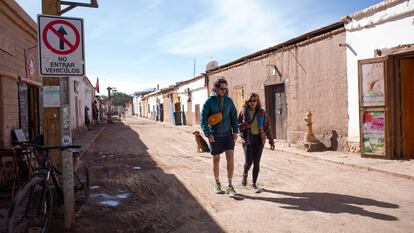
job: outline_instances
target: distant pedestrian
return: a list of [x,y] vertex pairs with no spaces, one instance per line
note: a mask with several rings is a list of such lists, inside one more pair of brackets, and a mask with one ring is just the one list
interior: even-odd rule
[[238,131],[237,112],[235,105],[230,97],[226,96],[227,90],[227,81],[223,78],[219,78],[215,83],[213,93],[204,104],[201,114],[200,123],[202,129],[205,135],[209,140],[211,149],[211,153],[213,157],[213,171],[216,183],[214,187],[214,192],[218,194],[222,194],[221,185],[219,179],[219,171],[220,153],[226,152],[227,168],[228,186],[226,190],[230,196],[234,196],[236,192],[232,184],[232,181],[234,169],[234,149]]
[[259,95],[255,93],[251,93],[248,97],[239,115],[239,121],[240,135],[242,139],[245,158],[244,170],[243,171],[242,185],[246,187],[247,183],[248,173],[252,164],[253,164],[252,187],[255,192],[259,192],[260,190],[257,185],[257,180],[260,169],[260,161],[264,146],[266,142],[266,137],[268,138],[271,150],[275,150],[274,142],[268,117],[265,111],[261,106]]
[[90,129],[91,123],[90,125],[89,114],[89,109],[86,105],[84,109],[85,121],[85,125],[86,125],[88,129]]
[[95,99],[92,104],[92,111],[93,119],[94,121],[98,121],[99,115],[99,110],[97,106],[97,102]]

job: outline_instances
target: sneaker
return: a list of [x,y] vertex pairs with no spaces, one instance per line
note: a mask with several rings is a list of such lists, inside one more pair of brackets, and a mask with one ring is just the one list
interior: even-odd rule
[[246,186],[247,184],[247,174],[243,174],[242,183],[243,186]]
[[217,194],[223,194],[224,193],[221,189],[221,184],[219,183],[217,184],[216,182],[214,189],[214,193]]
[[229,185],[226,191],[229,196],[232,197],[236,195],[236,192],[233,186],[231,185]]
[[264,189],[258,188],[258,186],[256,184],[252,184],[252,186],[253,192],[258,193],[259,193]]

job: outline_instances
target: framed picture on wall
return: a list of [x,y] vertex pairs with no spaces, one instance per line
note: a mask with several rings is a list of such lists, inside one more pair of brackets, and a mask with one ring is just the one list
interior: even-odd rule
[[364,112],[362,117],[363,121],[362,134],[363,145],[361,149],[363,153],[368,154],[381,155],[385,155],[385,112],[380,110],[368,110]]
[[361,87],[362,97],[361,101],[363,107],[374,106],[383,106],[385,103],[385,87],[384,64],[383,60],[378,62],[363,64],[361,64]]

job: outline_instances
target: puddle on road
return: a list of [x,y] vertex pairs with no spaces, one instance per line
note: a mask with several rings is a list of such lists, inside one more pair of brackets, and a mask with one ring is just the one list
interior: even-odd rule
[[116,201],[101,201],[99,204],[103,206],[108,206],[115,207],[120,205],[120,202]]
[[96,190],[95,193],[91,193],[90,196],[91,202],[98,205],[106,207],[116,207],[120,205],[121,205],[121,200],[126,199],[130,196],[130,193],[125,192],[127,191],[122,191],[118,190],[119,193],[113,194],[113,195],[102,192],[97,191],[100,187],[98,186],[94,186],[90,189]]
[[115,154],[100,153],[98,154],[101,158],[105,159],[106,158],[112,158],[116,156]]
[[125,199],[129,197],[129,194],[127,193],[123,194],[119,194],[115,196],[120,199]]

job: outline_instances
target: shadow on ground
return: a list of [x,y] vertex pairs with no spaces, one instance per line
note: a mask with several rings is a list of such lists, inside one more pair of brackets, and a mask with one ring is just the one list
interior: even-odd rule
[[70,231],[62,231],[62,216],[55,217],[51,232],[147,232],[224,232],[179,180],[174,175],[165,173],[151,157],[146,146],[141,140],[139,134],[121,121],[112,125],[108,125],[97,141],[91,148],[86,156],[81,159],[89,165],[91,178],[91,197],[82,216],[78,219],[74,228]]
[[373,206],[383,208],[390,208],[394,209],[399,208],[399,205],[378,201],[372,199],[357,197],[355,196],[330,193],[306,192],[298,193],[279,191],[275,191],[266,189],[262,192],[265,192],[280,195],[289,196],[279,198],[254,196],[240,195],[241,198],[248,199],[272,202],[284,205],[280,208],[304,211],[316,211],[335,214],[344,213],[359,215],[376,219],[388,221],[396,221],[399,219],[393,216],[369,211],[359,206]]

